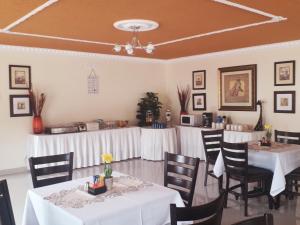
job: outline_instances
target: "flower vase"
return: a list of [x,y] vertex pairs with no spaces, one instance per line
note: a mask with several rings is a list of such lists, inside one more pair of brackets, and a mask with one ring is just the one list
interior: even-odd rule
[[32,124],[33,128],[33,133],[35,134],[39,134],[43,133],[43,124],[41,116],[35,116],[34,115]]
[[182,111],[181,110],[180,115],[187,115],[189,113],[186,111]]
[[112,190],[113,186],[113,177],[112,176],[110,177],[105,177],[104,181],[105,179],[105,185],[108,191],[111,190]]

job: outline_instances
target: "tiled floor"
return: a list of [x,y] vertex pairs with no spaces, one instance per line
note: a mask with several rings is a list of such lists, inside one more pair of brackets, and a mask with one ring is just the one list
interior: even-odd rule
[[[282,207],[278,210],[269,210],[266,197],[256,198],[249,200],[249,216],[257,216],[270,211],[275,216],[275,225],[300,225],[300,209],[298,206],[300,198],[289,201],[282,197]],[[138,159],[113,163],[113,170],[131,175],[149,181],[159,184],[163,184],[163,162],[155,162]],[[17,225],[21,225],[24,204],[27,190],[32,187],[30,173],[25,173],[23,174],[19,174],[2,177],[0,179],[7,179],[10,191],[11,198]],[[210,201],[218,195],[217,190],[217,183],[215,179],[209,178],[207,187],[204,187],[203,183],[204,175],[204,164],[202,161],[200,164],[194,199],[194,205],[201,204]],[[237,221],[244,219],[243,214],[243,202],[234,200],[235,199],[230,196],[228,203],[228,208],[224,209],[222,224],[229,225]],[[103,167],[96,166],[88,168],[74,170],[74,179],[82,177],[86,177],[95,174],[99,174]]]

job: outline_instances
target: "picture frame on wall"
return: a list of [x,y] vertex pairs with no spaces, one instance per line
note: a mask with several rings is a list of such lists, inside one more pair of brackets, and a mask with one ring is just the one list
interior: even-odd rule
[[30,66],[16,65],[9,65],[9,85],[10,89],[27,89],[27,90],[31,88],[31,68]]
[[295,105],[296,99],[295,101],[296,96],[295,91],[274,91],[274,112],[277,113],[295,113]]
[[30,96],[28,95],[10,95],[10,116],[13,117],[32,116],[32,109],[31,105]]
[[202,90],[206,88],[206,70],[197,70],[199,71],[194,71],[192,72],[193,84],[193,90]]
[[219,110],[228,111],[256,111],[257,93],[257,64],[252,64],[250,65],[246,65],[229,67],[219,68]]
[[194,94],[192,95],[193,105],[193,110],[196,111],[206,110],[206,93],[196,93],[198,94]]
[[276,62],[274,64],[274,85],[277,86],[282,86],[295,85],[295,60],[290,60],[292,61],[288,61]]

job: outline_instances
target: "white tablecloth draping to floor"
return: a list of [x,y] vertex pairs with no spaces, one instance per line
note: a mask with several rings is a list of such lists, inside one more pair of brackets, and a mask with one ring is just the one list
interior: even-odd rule
[[27,147],[27,158],[34,157],[74,152],[74,168],[78,168],[92,166],[101,164],[100,157],[102,153],[112,153],[113,155],[114,161],[124,160],[141,156],[140,149],[140,127],[130,127],[126,128],[111,129],[95,131],[75,133],[51,135],[29,135]]
[[[264,150],[253,150],[249,144],[248,159],[248,164],[251,165],[267,169],[273,171],[273,176],[271,188],[270,193],[273,197],[277,195],[284,190],[286,185],[285,176],[293,170],[300,167],[300,145],[288,145],[280,149],[276,149]],[[223,158],[221,152],[219,154],[213,170],[215,175],[219,177],[223,174],[224,170],[224,165]]]
[[[201,132],[203,130],[213,130],[210,128],[195,127],[181,126],[177,126],[177,136],[179,144],[181,154],[184,155],[192,157],[198,157],[202,160],[205,160],[205,155],[202,137]],[[232,131],[226,131],[225,129],[224,134],[224,141],[234,143],[241,142],[245,142],[257,140],[261,139],[265,134],[265,131],[244,132]]]
[[163,160],[164,158],[164,152],[177,153],[177,145],[176,130],[175,128],[157,129],[146,128],[142,128],[141,131],[141,157],[142,159],[153,160]]
[[[22,225],[122,225],[126,224],[131,225],[162,225],[170,223],[170,204],[173,203],[182,208],[184,205],[179,193],[176,191],[156,184],[116,196],[111,198],[107,198],[101,202],[93,201],[94,196],[91,196],[86,193],[75,193],[84,201],[90,198],[93,202],[85,205],[81,208],[63,207],[60,205],[56,205],[49,200],[44,198],[54,193],[59,194],[83,184],[92,178],[84,178],[76,180],[35,189],[28,191],[25,206]],[[114,172],[114,177],[117,175]]]

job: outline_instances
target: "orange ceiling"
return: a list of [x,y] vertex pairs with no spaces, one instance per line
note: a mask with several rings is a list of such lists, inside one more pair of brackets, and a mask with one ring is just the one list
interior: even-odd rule
[[[58,0],[58,1],[9,30],[11,33],[0,32],[0,44],[60,49],[109,54],[115,54],[112,50],[113,46],[100,44],[31,36],[32,34],[71,39],[110,43],[118,43],[123,44],[130,40],[131,34],[127,32],[117,30],[113,27],[113,23],[118,20],[129,19],[147,19],[157,21],[160,26],[157,30],[144,32],[138,36],[143,43],[151,42],[155,44],[225,29],[266,21],[271,18],[237,8],[219,3],[212,0],[154,0],[150,1],[140,0],[111,0],[107,1],[101,0]],[[295,40],[300,39],[300,0],[294,0],[284,1],[280,0],[234,0],[233,2],[279,16],[286,17],[287,20],[276,23],[267,24],[206,36],[158,46],[152,55],[148,55],[140,50],[135,50],[135,56],[163,59],[168,59],[246,47]],[[0,0],[0,29],[3,29],[48,0]],[[28,35],[17,35],[24,32]]]

